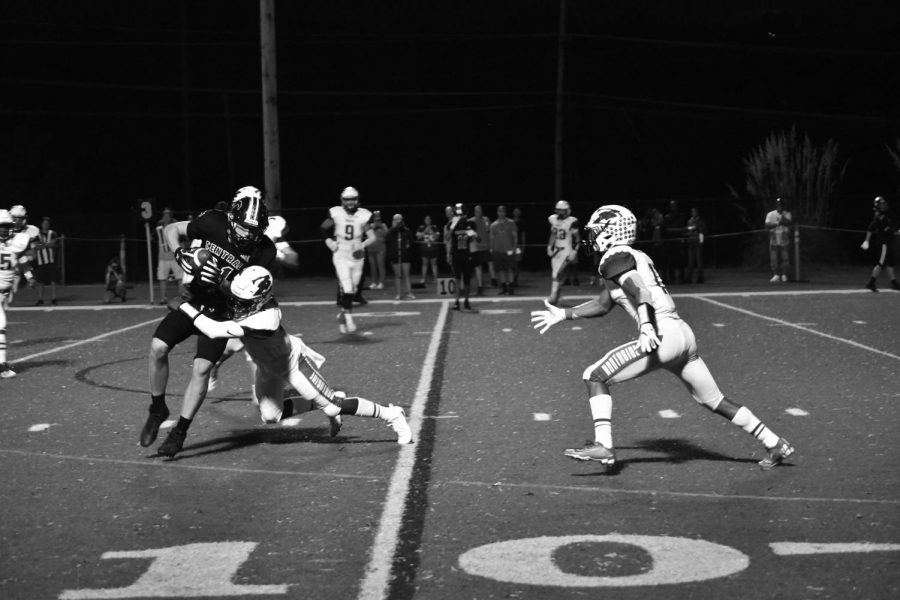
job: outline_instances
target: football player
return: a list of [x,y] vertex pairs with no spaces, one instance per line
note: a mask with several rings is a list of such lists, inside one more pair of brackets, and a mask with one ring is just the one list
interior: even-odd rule
[[[228,285],[237,272],[249,265],[271,266],[277,253],[274,243],[264,235],[268,222],[268,213],[259,189],[248,186],[238,189],[227,211],[213,209],[204,212],[192,221],[171,223],[165,228],[164,234],[170,246],[176,249],[176,259],[185,271],[183,299],[196,304],[204,314],[222,318],[226,315]],[[172,348],[194,334],[198,336],[190,382],[183,398],[181,416],[173,429],[175,438],[183,437],[205,398],[211,369],[222,355],[226,345],[226,339],[212,339],[200,332],[183,312],[173,311],[166,315],[157,327],[150,344],[149,363],[151,406],[140,436],[141,446],[148,447],[155,441],[160,426],[170,414],[165,399],[169,370],[168,356]],[[188,239],[192,249],[185,251],[179,245],[179,235]],[[207,259],[198,264],[201,249]]]
[[16,374],[7,362],[6,311],[15,283],[19,277],[19,261],[26,251],[30,242],[27,233],[23,231],[15,232],[15,223],[10,211],[0,208],[0,379],[14,378]]
[[473,240],[477,240],[478,236],[475,222],[467,216],[467,210],[464,204],[458,203],[453,206],[453,216],[447,225],[445,231],[446,258],[455,279],[455,299],[454,310],[460,310],[460,295],[464,294],[464,306],[465,310],[471,310],[470,299],[471,278],[474,270],[473,249]]
[[[20,254],[18,266],[19,274],[24,277],[29,284],[33,286],[32,257],[32,247],[40,235],[40,231],[38,227],[27,223],[27,209],[22,205],[15,205],[8,209],[14,223],[12,233],[16,235],[24,234],[28,241],[28,245],[25,251]],[[10,300],[18,290],[20,281],[20,277],[16,276],[14,281],[10,296]]]
[[884,197],[878,196],[874,199],[873,206],[874,213],[872,222],[868,226],[865,239],[860,246],[864,250],[869,250],[870,245],[876,253],[876,263],[872,270],[870,278],[865,287],[874,292],[878,292],[876,281],[883,268],[886,268],[893,290],[900,290],[900,284],[896,281],[893,262],[895,239],[895,234],[891,220],[888,214],[888,204]]
[[[192,321],[210,339],[241,338],[248,355],[256,364],[252,389],[254,403],[258,405],[260,416],[264,423],[275,423],[291,416],[319,408],[331,419],[331,435],[336,436],[341,426],[341,414],[383,419],[396,433],[400,444],[411,443],[411,433],[402,408],[394,405],[384,406],[360,397],[349,397],[332,389],[318,370],[326,359],[308,347],[299,337],[288,334],[282,325],[280,308],[273,294],[274,280],[269,270],[259,266],[248,266],[237,274],[231,283],[229,304],[232,320],[216,320],[204,314],[195,302],[182,302],[178,310]],[[172,456],[181,449],[186,432],[176,433],[174,429],[159,450],[159,455]],[[282,399],[286,383],[291,385],[302,396],[302,403]]]
[[603,316],[620,305],[637,325],[638,339],[621,345],[607,352],[601,359],[587,367],[583,373],[594,423],[594,442],[579,448],[565,449],[565,455],[578,460],[599,462],[612,469],[616,460],[611,431],[612,402],[610,387],[658,369],[668,370],[680,378],[696,401],[706,408],[730,421],[762,442],[768,453],[759,463],[764,471],[772,468],[794,453],[794,447],[762,423],[748,408],[730,400],[724,396],[698,352],[694,334],[689,325],[679,317],[672,298],[662,281],[651,259],[644,253],[631,247],[636,238],[636,219],[629,209],[616,205],[604,205],[595,211],[585,229],[590,250],[602,255],[598,266],[600,292],[598,297],[572,308],[561,309],[546,301],[544,310],[531,311],[532,321],[541,334],[563,320]]
[[375,242],[375,237],[369,225],[373,214],[367,209],[360,207],[359,194],[354,187],[346,187],[340,195],[341,205],[330,208],[327,217],[320,226],[326,236],[325,243],[332,252],[332,260],[339,285],[339,299],[341,310],[337,317],[340,333],[352,333],[357,330],[352,315],[352,308],[354,297],[358,292],[364,264],[365,248]]
[[551,304],[558,304],[561,284],[568,268],[577,261],[577,252],[580,242],[579,224],[577,218],[571,215],[571,209],[569,203],[563,199],[555,204],[555,212],[548,217],[550,232],[547,249],[547,253],[551,263],[551,291],[548,299]]

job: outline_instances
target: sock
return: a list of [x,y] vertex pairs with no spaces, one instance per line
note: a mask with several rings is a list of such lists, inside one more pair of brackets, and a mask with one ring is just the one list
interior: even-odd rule
[[371,401],[364,398],[354,397],[347,397],[344,401],[341,414],[373,418],[380,418],[383,407]]
[[289,398],[285,400],[284,399],[283,404],[282,412],[280,420],[286,419],[292,416],[294,411],[294,404],[292,399]]
[[610,394],[600,394],[589,399],[589,403],[593,419],[595,441],[610,449],[613,448],[611,432],[611,423],[612,401]]
[[163,394],[157,396],[151,394],[151,411],[159,413],[168,411],[165,399],[167,395]]
[[766,448],[773,448],[778,444],[779,437],[766,426],[747,408],[742,406],[730,421],[755,437],[763,443]]
[[183,417],[179,417],[178,423],[176,424],[174,428],[182,432],[186,433],[188,430],[192,422],[192,419],[188,419]]
[[7,358],[7,339],[6,335],[5,330],[0,330],[0,364],[6,363]]

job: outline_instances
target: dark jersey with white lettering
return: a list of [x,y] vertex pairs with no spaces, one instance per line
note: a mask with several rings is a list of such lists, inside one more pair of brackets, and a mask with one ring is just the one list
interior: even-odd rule
[[[277,251],[273,242],[264,235],[249,253],[242,252],[240,248],[231,241],[229,231],[228,214],[219,210],[207,210],[187,225],[187,235],[192,247],[203,247],[216,257],[222,272],[221,282],[228,282],[245,266],[256,265],[271,269],[274,264]],[[227,295],[218,287],[206,285],[195,279],[185,284],[184,299],[201,308],[203,312],[217,316],[225,315]]]

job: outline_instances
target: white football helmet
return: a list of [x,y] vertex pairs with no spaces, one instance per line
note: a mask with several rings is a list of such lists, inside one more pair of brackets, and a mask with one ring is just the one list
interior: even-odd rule
[[570,205],[566,200],[561,200],[556,203],[555,207],[555,211],[557,215],[561,218],[567,218],[571,213]]
[[0,242],[6,242],[11,238],[14,226],[14,220],[9,211],[5,209],[0,209]]
[[354,213],[359,206],[359,192],[353,187],[346,187],[341,194],[341,199],[342,207],[349,213]]
[[631,245],[636,239],[636,231],[637,219],[629,209],[619,205],[603,205],[594,212],[585,228],[587,235],[587,244],[596,252],[603,254],[611,247],[615,245]]
[[235,319],[244,318],[259,311],[273,295],[274,277],[265,267],[253,265],[244,268],[233,279],[230,286],[230,303]]
[[13,229],[18,232],[24,230],[27,220],[27,211],[23,205],[14,205],[8,211],[12,218],[14,223]]

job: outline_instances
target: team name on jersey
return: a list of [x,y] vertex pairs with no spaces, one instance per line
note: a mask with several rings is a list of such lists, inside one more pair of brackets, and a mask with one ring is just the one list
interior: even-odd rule
[[243,268],[249,260],[249,255],[242,255],[238,257],[216,244],[208,240],[205,240],[203,247],[218,258],[224,261],[237,271]]

